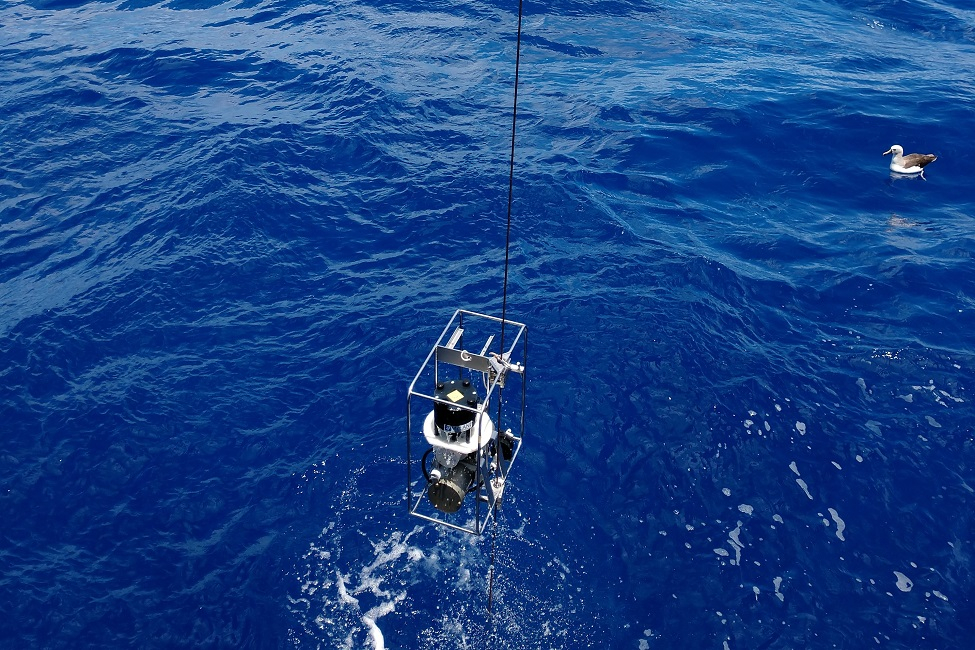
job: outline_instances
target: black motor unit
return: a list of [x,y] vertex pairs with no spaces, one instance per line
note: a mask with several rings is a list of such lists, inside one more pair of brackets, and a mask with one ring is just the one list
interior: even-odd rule
[[[476,414],[472,409],[477,408],[478,398],[475,388],[469,379],[458,379],[438,383],[434,394],[437,399],[446,401],[451,403],[434,402],[434,421],[438,435],[448,442],[456,442],[460,440],[469,442]],[[468,407],[461,409],[461,405]]]

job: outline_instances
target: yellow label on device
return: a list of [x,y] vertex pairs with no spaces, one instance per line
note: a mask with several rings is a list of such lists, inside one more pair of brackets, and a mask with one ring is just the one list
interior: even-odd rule
[[456,402],[463,398],[464,396],[462,392],[456,389],[445,396],[449,399],[454,402]]

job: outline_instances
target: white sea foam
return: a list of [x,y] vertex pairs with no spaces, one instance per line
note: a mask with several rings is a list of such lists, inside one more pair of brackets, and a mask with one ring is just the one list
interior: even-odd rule
[[370,640],[372,641],[374,650],[385,650],[385,640],[381,630],[375,622],[378,618],[394,611],[396,603],[402,601],[405,596],[405,592],[396,595],[393,601],[388,601],[372,608],[362,616],[362,620],[368,631]]
[[[403,647],[404,641],[389,631],[401,627],[403,616],[421,622],[415,640],[418,647],[469,648],[471,635],[483,630],[490,557],[486,539],[426,525],[400,531],[393,526],[369,535],[356,525],[343,526],[341,513],[337,522],[328,524],[303,556],[305,568],[297,574],[298,584],[289,599],[298,624],[293,638],[307,641],[311,647],[382,649]],[[503,528],[498,537],[498,571],[493,582],[494,611],[505,620],[506,634],[537,647],[567,647],[572,636],[594,634],[593,624],[574,617],[577,602],[584,597],[573,578],[587,572],[576,560],[574,542],[557,534],[533,529],[522,535]],[[511,557],[534,567],[535,575],[513,577]],[[511,521],[517,521],[523,530],[531,526],[512,501],[505,505]],[[547,589],[537,590],[538,580],[544,580]],[[648,633],[647,643],[654,644]]]
[[740,566],[741,560],[741,552],[744,546],[740,540],[740,537],[742,522],[738,520],[736,528],[729,532],[729,543],[735,553],[735,559],[730,563]]
[[856,381],[857,386],[860,388],[863,394],[868,400],[872,401],[872,398],[870,396],[871,391],[867,387],[865,380],[862,378],[858,378]]
[[[481,554],[466,539],[461,543],[444,535],[432,542],[426,552],[413,539],[424,535],[437,539],[437,533],[420,526],[407,533],[393,530],[378,541],[367,540],[372,548],[372,558],[364,565],[342,566],[342,547],[326,548],[336,537],[333,523],[323,529],[320,541],[310,545],[310,549],[304,556],[308,566],[301,588],[302,598],[292,598],[292,602],[314,617],[309,621],[317,631],[315,635],[326,634],[321,640],[334,647],[366,647],[375,650],[385,650],[386,646],[380,620],[393,612],[406,597],[411,584],[434,577],[449,584],[452,590],[467,593],[473,590],[480,591],[483,586],[475,581],[471,566],[484,563]],[[316,615],[314,607],[322,608]]]
[[808,499],[813,500],[813,497],[810,492],[808,486],[804,480],[800,478],[796,478],[796,482],[804,492]]
[[828,510],[834,522],[836,523],[837,529],[835,532],[836,536],[842,541],[845,541],[844,533],[846,526],[844,520],[839,517],[838,513],[835,509],[830,507]]
[[909,592],[913,587],[913,581],[909,578],[903,573],[899,571],[894,571],[896,578],[896,585],[899,590],[903,592]]
[[937,391],[944,397],[948,399],[957,403],[964,403],[965,400],[962,398],[956,397],[943,390]]

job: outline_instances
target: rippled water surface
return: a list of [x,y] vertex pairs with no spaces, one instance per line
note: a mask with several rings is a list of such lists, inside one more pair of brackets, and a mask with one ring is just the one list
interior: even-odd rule
[[[524,3],[508,315],[530,326],[528,430],[497,527],[492,617],[486,613],[491,541],[438,530],[406,515],[403,459],[406,386],[456,307],[500,314],[517,7],[514,3],[345,0],[336,3],[268,2],[17,0],[0,3],[0,644],[5,647],[450,648],[962,648],[973,638],[975,301],[975,174],[968,142],[975,117],[975,12],[963,0],[582,2]],[[920,178],[892,175],[882,154],[893,144],[939,157]]]

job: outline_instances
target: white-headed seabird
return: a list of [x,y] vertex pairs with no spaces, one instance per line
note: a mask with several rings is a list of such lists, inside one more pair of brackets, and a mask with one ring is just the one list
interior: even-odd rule
[[890,169],[895,172],[905,174],[914,174],[919,173],[923,179],[923,168],[938,158],[932,154],[919,154],[915,153],[904,155],[902,146],[895,144],[887,151],[882,155],[893,154],[890,166]]

